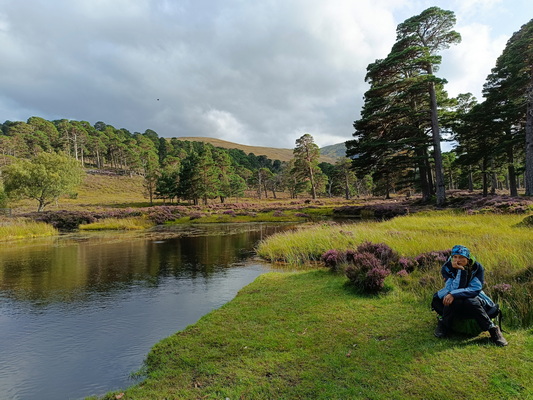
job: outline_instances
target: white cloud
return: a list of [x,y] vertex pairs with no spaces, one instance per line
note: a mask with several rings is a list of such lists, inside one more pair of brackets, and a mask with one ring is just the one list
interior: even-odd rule
[[462,34],[462,42],[444,53],[443,56],[447,65],[438,73],[449,81],[446,88],[451,96],[455,96],[460,93],[472,92],[480,102],[482,99],[481,93],[484,82],[494,66],[497,58],[502,52],[508,38],[503,36],[497,37],[491,36],[491,30],[489,26],[474,23],[470,25],[456,28]]

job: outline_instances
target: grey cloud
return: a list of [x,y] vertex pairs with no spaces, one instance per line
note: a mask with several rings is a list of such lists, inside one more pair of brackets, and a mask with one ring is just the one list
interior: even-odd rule
[[[221,1],[211,0],[115,0],[111,1],[79,0],[22,1],[0,0],[0,44],[2,61],[0,65],[0,119],[25,120],[34,114],[48,119],[65,118],[104,122],[133,131],[155,130],[161,136],[211,136],[244,144],[294,148],[294,141],[304,133],[311,133],[321,146],[351,139],[353,120],[358,117],[366,87],[364,77],[368,63],[386,56],[395,38],[395,25],[403,20],[395,20],[393,11],[411,12],[414,6],[399,0],[334,1],[310,0]],[[413,12],[423,11],[422,0],[414,2],[421,7]]]

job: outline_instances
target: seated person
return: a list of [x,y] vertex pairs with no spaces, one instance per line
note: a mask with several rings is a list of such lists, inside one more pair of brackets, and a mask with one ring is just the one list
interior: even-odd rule
[[442,317],[438,322],[434,335],[439,338],[445,337],[451,330],[452,323],[455,317],[475,319],[482,331],[489,331],[492,342],[499,346],[506,346],[508,343],[502,334],[498,326],[493,323],[487,312],[495,307],[494,303],[482,290],[484,282],[484,267],[472,257],[468,248],[460,245],[452,247],[451,257],[442,266],[441,273],[445,280],[445,287],[437,292],[433,297],[432,308]]

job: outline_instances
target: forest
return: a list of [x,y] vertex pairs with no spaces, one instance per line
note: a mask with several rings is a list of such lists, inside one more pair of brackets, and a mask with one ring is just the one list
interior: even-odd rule
[[[371,88],[365,93],[361,118],[354,122],[354,139],[347,142],[347,155],[353,159],[354,167],[360,177],[370,173],[377,187],[387,195],[392,191],[404,188],[420,193],[426,201],[436,196],[437,205],[445,203],[447,189],[482,189],[485,196],[499,189],[508,190],[511,196],[517,196],[519,188],[525,188],[525,195],[533,196],[533,19],[524,25],[510,38],[483,86],[484,101],[480,102],[469,92],[450,98],[444,88],[446,80],[436,76],[442,59],[440,51],[460,42],[461,35],[452,29],[456,23],[454,12],[432,7],[398,25],[396,42],[387,56],[368,65],[366,79]],[[448,154],[441,154],[441,140],[454,141],[458,146]]]
[[[288,162],[270,159],[263,155],[247,154],[238,149],[224,149],[202,142],[163,138],[152,130],[132,133],[125,129],[119,129],[100,121],[92,125],[88,121],[62,120],[49,121],[35,116],[25,121],[7,121],[1,124],[0,147],[5,187],[13,188],[18,182],[7,185],[5,181],[13,175],[14,166],[21,160],[36,160],[41,153],[54,153],[63,154],[79,163],[87,173],[98,174],[141,175],[144,179],[145,195],[151,202],[155,199],[163,199],[167,202],[187,201],[196,204],[218,198],[221,203],[227,198],[255,195],[259,198],[276,198],[279,192],[284,191],[294,198],[303,193],[308,193],[315,197],[325,195],[331,196],[339,194],[349,196],[371,188],[363,188],[356,179],[349,162],[341,160],[335,165],[318,162],[320,151],[310,135],[304,135],[295,149],[295,159]],[[298,153],[298,147],[304,148]]]

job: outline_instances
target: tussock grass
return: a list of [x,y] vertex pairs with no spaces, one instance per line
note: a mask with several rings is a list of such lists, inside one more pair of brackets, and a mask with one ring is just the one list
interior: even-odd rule
[[272,261],[281,261],[293,264],[300,264],[318,260],[325,251],[332,249],[344,250],[353,248],[363,241],[369,241],[377,243],[384,242],[404,256],[414,256],[425,252],[448,249],[457,244],[462,244],[470,248],[479,261],[488,268],[504,265],[518,270],[531,265],[531,254],[533,254],[533,229],[515,226],[524,219],[526,215],[509,215],[485,214],[471,215],[450,211],[435,211],[394,218],[383,222],[363,222],[346,225],[336,225],[326,224],[303,228],[296,232],[279,233],[260,243],[258,247],[258,255]]
[[8,241],[26,238],[34,238],[58,235],[58,231],[50,225],[42,222],[36,222],[22,218],[10,218],[8,219],[0,219],[0,241]]
[[156,399],[374,399],[526,399],[533,394],[533,336],[522,330],[507,335],[510,345],[506,348],[498,348],[490,344],[486,333],[476,338],[456,337],[440,340],[433,337],[434,317],[427,307],[416,302],[411,294],[400,290],[393,290],[384,296],[359,296],[344,284],[344,277],[323,270],[294,273],[272,273],[262,276],[241,291],[233,301],[204,317],[197,323],[157,344],[147,357],[144,382],[126,390],[108,394],[105,399]]
[[140,230],[147,229],[155,225],[154,223],[147,219],[143,217],[133,217],[129,218],[110,218],[104,219],[100,221],[88,224],[81,224],[78,229],[87,231],[90,230]]

